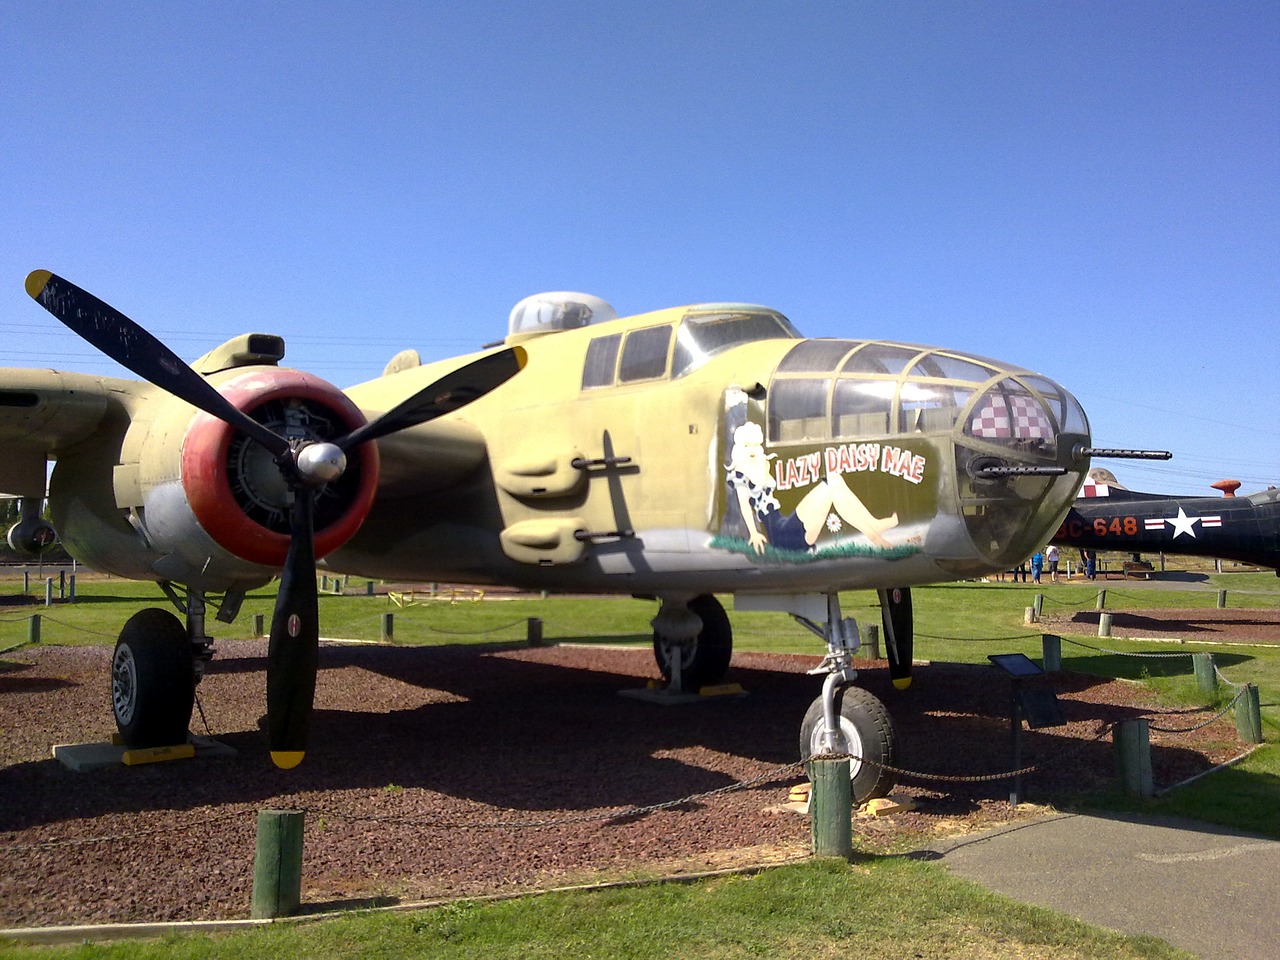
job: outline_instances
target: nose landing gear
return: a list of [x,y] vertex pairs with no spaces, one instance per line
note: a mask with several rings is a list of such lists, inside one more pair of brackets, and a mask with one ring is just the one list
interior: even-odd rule
[[857,675],[851,658],[861,644],[856,623],[853,619],[841,619],[838,594],[827,594],[827,619],[822,625],[794,613],[795,620],[826,641],[828,651],[822,662],[811,673],[826,673],[822,693],[808,708],[801,726],[799,744],[802,759],[823,754],[849,754],[852,792],[855,803],[887,795],[894,785],[894,774],[887,768],[894,763],[895,743],[892,721],[884,705],[868,691],[852,685]]

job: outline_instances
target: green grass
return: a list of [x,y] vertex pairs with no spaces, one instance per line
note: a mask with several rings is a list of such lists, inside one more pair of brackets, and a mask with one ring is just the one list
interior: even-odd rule
[[534,960],[559,957],[659,960],[675,957],[724,958],[825,958],[871,956],[888,960],[974,958],[1172,958],[1189,956],[1153,938],[1125,936],[1006,899],[948,875],[939,866],[897,858],[872,858],[853,864],[829,859],[776,868],[752,876],[732,875],[697,882],[542,895],[497,902],[462,902],[415,912],[349,916],[310,924],[283,924],[231,934],[170,936],[155,941],[33,949],[0,946],[0,956],[216,960],[246,957],[315,958],[470,958]]

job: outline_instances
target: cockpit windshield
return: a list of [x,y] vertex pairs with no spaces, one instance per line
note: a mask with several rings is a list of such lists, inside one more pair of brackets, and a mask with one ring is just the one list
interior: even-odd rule
[[690,310],[677,327],[677,337],[672,366],[672,377],[677,378],[697,368],[717,353],[746,342],[774,339],[799,339],[800,335],[787,318],[775,311],[760,307],[731,305]]

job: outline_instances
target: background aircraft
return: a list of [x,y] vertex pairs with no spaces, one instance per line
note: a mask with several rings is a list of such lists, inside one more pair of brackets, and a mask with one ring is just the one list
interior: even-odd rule
[[1225,495],[1212,497],[1178,496],[1131,491],[1120,484],[1108,470],[1094,469],[1052,541],[1060,545],[1099,550],[1205,556],[1276,568],[1280,576],[1280,491],[1273,487],[1245,496],[1235,495],[1240,483],[1227,480],[1213,484]]
[[1061,385],[1016,366],[955,351],[890,342],[802,338],[784,316],[764,307],[726,303],[680,307],[619,319],[604,300],[578,293],[543,294],[517,304],[504,342],[471,355],[423,365],[412,350],[396,355],[379,378],[343,391],[310,375],[279,366],[285,344],[275,335],[243,334],[188,365],[120,312],[60,277],[38,270],[27,279],[28,293],[63,323],[140,377],[144,382],[42,370],[0,369],[0,488],[32,501],[13,536],[18,544],[49,535],[37,521],[48,459],[56,461],[47,490],[52,520],[69,552],[91,568],[157,582],[185,619],[157,607],[125,623],[112,660],[112,706],[127,743],[140,746],[185,741],[196,683],[212,651],[204,611],[233,621],[245,592],[281,577],[268,657],[268,734],[273,760],[288,767],[302,758],[319,659],[315,566],[376,578],[509,584],[539,590],[624,593],[661,601],[653,622],[655,659],[674,687],[695,688],[721,678],[733,647],[730,621],[715,594],[733,593],[737,608],[788,610],[827,642],[824,688],[801,725],[800,750],[844,749],[868,761],[852,764],[859,799],[888,790],[894,737],[885,707],[853,684],[857,625],[841,617],[838,592],[877,589],[892,677],[902,687],[911,679],[911,586],[975,577],[1012,567],[1057,530],[1094,455],[1084,410]]

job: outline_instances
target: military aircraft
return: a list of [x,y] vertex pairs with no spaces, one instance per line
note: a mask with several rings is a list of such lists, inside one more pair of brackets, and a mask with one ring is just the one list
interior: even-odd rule
[[[512,309],[506,340],[461,357],[424,364],[412,349],[395,356],[380,377],[344,390],[282,365],[283,339],[255,332],[234,338],[189,365],[118,310],[49,271],[35,271],[25,285],[36,302],[143,381],[42,370],[0,369],[0,488],[37,502],[45,495],[46,460],[55,460],[47,491],[52,522],[69,552],[91,568],[157,583],[186,621],[159,607],[142,611],[123,626],[112,660],[112,707],[127,744],[185,743],[196,683],[212,651],[205,608],[230,623],[246,592],[281,577],[268,654],[268,741],[277,765],[293,766],[305,750],[318,662],[316,559],[332,571],[376,578],[511,585],[538,590],[629,594],[661,602],[653,622],[656,664],[676,689],[716,683],[729,666],[733,628],[716,594],[733,594],[736,608],[786,610],[827,642],[823,689],[801,724],[801,754],[839,748],[854,754],[854,792],[860,799],[888,791],[894,741],[884,704],[853,684],[857,625],[840,614],[839,591],[877,589],[891,674],[897,687],[911,682],[913,586],[982,576],[1018,563],[1058,528],[1094,456],[1085,411],[1058,383],[1014,365],[950,350],[886,341],[804,339],[781,313],[732,302],[681,306],[622,319],[599,297],[569,292],[534,295]],[[39,533],[38,508],[30,507],[17,541]]]
[[1093,469],[1052,541],[1060,545],[1098,550],[1202,556],[1231,560],[1275,568],[1280,577],[1280,491],[1274,487],[1245,496],[1236,496],[1240,483],[1229,479],[1212,484],[1225,494],[1214,497],[1179,496],[1132,491],[1121,485],[1109,470]]

